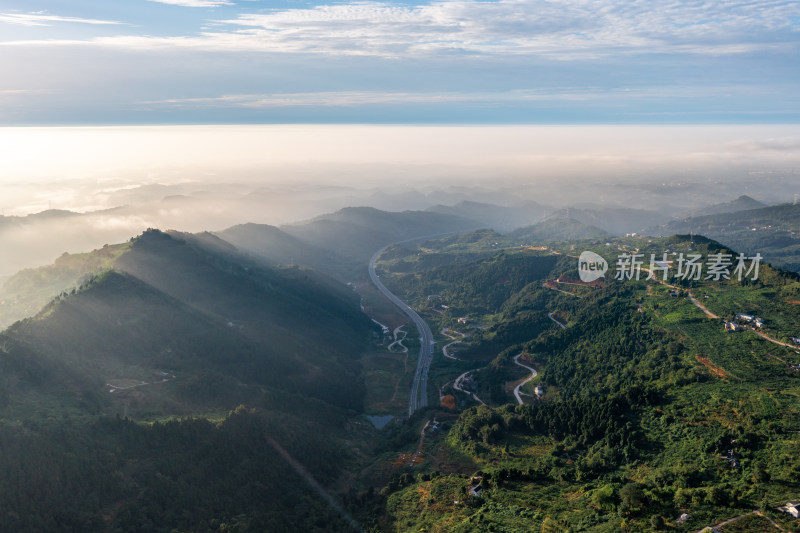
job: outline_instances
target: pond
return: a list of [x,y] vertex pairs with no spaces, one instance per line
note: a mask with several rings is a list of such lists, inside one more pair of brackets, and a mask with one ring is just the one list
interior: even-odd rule
[[373,424],[377,429],[381,429],[387,425],[395,417],[392,415],[380,415],[382,416],[375,415],[373,416],[367,415],[367,417]]

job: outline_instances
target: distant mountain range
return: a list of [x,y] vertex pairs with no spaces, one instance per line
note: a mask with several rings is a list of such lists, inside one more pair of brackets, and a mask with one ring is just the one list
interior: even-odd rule
[[[672,235],[677,233],[703,235],[721,242],[730,247],[751,255],[758,252],[774,265],[800,273],[800,205],[783,204],[776,206],[772,206],[692,217],[674,221],[651,229],[650,234]],[[737,201],[735,205],[749,205],[751,198],[741,202]]]
[[551,213],[552,209],[534,202],[527,202],[521,207],[509,207],[471,201],[463,201],[451,206],[445,205],[438,205],[428,208],[427,211],[457,216],[472,219],[483,227],[493,229],[499,232],[503,233],[539,222]]
[[388,244],[409,239],[455,232],[464,232],[482,226],[479,222],[465,216],[422,211],[389,212],[367,207],[357,207],[344,209],[303,222],[277,228],[272,226],[248,224],[233,227],[218,233],[219,237],[236,245],[242,249],[274,264],[309,266],[343,279],[350,279],[365,271],[368,260],[375,251]]
[[[364,239],[365,248],[383,239],[416,234],[418,230],[443,231],[489,228],[504,234],[552,218],[569,218],[615,235],[641,234],[670,222],[679,212],[683,218],[762,207],[758,201],[747,197],[699,208],[665,207],[661,204],[625,202],[626,192],[608,192],[620,205],[614,206],[586,203],[567,207],[548,205],[546,201],[515,197],[511,190],[497,192],[455,187],[419,191],[405,187],[394,190],[359,190],[339,187],[298,189],[266,188],[244,193],[240,188],[222,185],[203,190],[197,184],[180,186],[149,186],[114,192],[105,202],[117,202],[117,207],[80,213],[56,209],[26,216],[0,216],[0,248],[13,250],[0,265],[0,281],[23,269],[51,263],[64,252],[78,253],[126,240],[150,227],[173,228],[188,232],[217,231],[248,223],[261,224],[273,220],[292,220],[279,228],[304,242],[338,254],[349,255],[354,251],[343,248],[337,236],[352,226]],[[292,264],[293,253],[278,258],[280,264]],[[230,240],[238,238],[230,232]]]
[[[800,245],[798,231],[798,206],[788,205],[766,207],[750,197],[742,196],[733,201],[710,206],[706,210],[712,214],[669,221],[655,212],[633,209],[564,209],[549,213],[549,208],[533,203],[517,208],[465,201],[453,206],[438,205],[426,211],[389,212],[367,207],[346,208],[299,223],[278,227],[262,224],[240,224],[214,234],[197,234],[191,239],[203,241],[203,246],[220,248],[224,244],[234,250],[251,254],[251,259],[273,265],[309,267],[333,276],[342,281],[351,281],[363,273],[367,260],[374,251],[388,244],[419,237],[455,232],[460,233],[488,227],[505,233],[504,237],[526,243],[549,242],[562,240],[607,239],[614,235],[636,232],[647,235],[704,234],[731,247],[751,254],[758,252],[777,266],[800,272]],[[90,254],[64,254],[51,266],[20,271],[0,287],[0,328],[20,318],[34,314],[53,297],[80,284],[85,277],[103,270],[122,251],[120,246],[108,246]],[[73,221],[88,216],[62,211],[50,211],[27,217],[0,217],[0,234],[4,223],[8,227],[29,225],[25,231],[40,231],[42,223],[63,220]],[[20,245],[23,256],[25,247],[36,245],[29,242]]]

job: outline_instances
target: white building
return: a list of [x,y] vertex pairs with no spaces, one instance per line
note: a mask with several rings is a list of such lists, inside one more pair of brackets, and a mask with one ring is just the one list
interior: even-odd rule
[[740,330],[743,327],[738,324],[738,323],[730,321],[725,321],[724,325],[726,331],[733,332]]
[[800,502],[796,501],[790,501],[784,506],[777,509],[787,513],[793,517],[796,518],[800,517]]

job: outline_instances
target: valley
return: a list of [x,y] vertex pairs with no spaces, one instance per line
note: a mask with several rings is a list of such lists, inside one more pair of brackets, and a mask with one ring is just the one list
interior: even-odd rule
[[[503,235],[487,230],[472,231],[462,219],[464,231],[431,237],[439,220],[398,233],[394,215],[377,237],[383,215],[359,211],[335,216],[348,224],[324,231],[325,251],[309,236],[281,241],[284,255],[315,263],[319,270],[267,259],[277,232],[271,227],[247,227],[234,246],[220,234],[149,231],[129,241],[24,273],[5,288],[22,295],[31,281],[60,291],[40,312],[12,324],[2,334],[1,437],[12,448],[2,465],[13,460],[38,491],[39,476],[26,449],[45,451],[52,459],[45,467],[65,479],[78,480],[91,462],[101,465],[85,482],[108,489],[90,500],[68,497],[60,490],[34,499],[88,524],[137,529],[154,519],[179,530],[206,519],[209,531],[282,527],[340,531],[476,530],[607,531],[696,530],[710,524],[774,523],[788,531],[794,524],[775,509],[797,495],[797,447],[800,352],[790,339],[797,334],[798,275],[764,265],[757,281],[615,280],[611,273],[596,283],[576,282],[577,249],[593,250],[613,265],[613,255],[630,249],[645,254],[665,249],[710,254],[728,248],[703,236],[615,237],[590,231],[576,239],[559,236],[543,241],[529,232]],[[209,482],[205,468],[181,482],[191,466],[153,463],[130,446],[157,447],[166,459],[191,440],[185,460],[197,453],[216,458],[215,446],[224,446],[241,465],[258,458],[273,484],[265,493],[232,462],[204,494],[212,498],[229,485],[265,495],[284,510],[278,513],[245,497],[175,516],[133,497],[136,491],[156,495],[172,486],[171,508],[189,508],[181,501]],[[56,515],[35,508],[27,518],[5,518],[4,527],[42,527]],[[746,312],[764,323],[727,332],[724,325]],[[70,449],[84,445],[106,451],[101,456],[78,452],[79,464],[64,463]],[[340,239],[352,240],[350,252],[328,261]],[[8,508],[23,508],[20,500],[7,493]],[[313,512],[302,514],[298,501],[310,501]],[[381,239],[400,243],[368,249]],[[289,501],[268,490],[303,497]],[[362,240],[353,231],[374,235]]]

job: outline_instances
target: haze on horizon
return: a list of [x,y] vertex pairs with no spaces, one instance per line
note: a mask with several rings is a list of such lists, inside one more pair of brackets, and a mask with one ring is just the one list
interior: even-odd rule
[[[0,184],[3,188],[3,214],[22,216],[50,209],[90,212],[189,193],[215,192],[220,198],[258,189],[301,192],[316,189],[392,190],[470,187],[488,190],[514,189],[519,202],[534,200],[556,206],[599,202],[594,188],[700,182],[723,183],[735,193],[737,185],[746,193],[748,180],[762,180],[765,175],[784,175],[791,185],[792,176],[800,175],[800,127],[782,125],[748,126],[462,126],[289,125],[251,126],[176,126],[56,128],[0,128]],[[258,217],[274,224],[294,222],[311,214],[273,212]],[[758,193],[768,202],[786,201],[787,191],[759,186]],[[423,199],[416,205],[398,205],[398,209],[428,207]],[[154,190],[152,197],[135,196],[148,187]],[[625,202],[609,197],[602,200],[612,205]],[[689,208],[704,201],[685,199]]]
[[[651,211],[666,219],[747,194],[767,204],[789,203],[800,190],[800,128],[786,125],[744,126],[529,126],[252,125],[246,126],[177,126],[58,128],[0,128],[0,167],[3,219],[36,223],[9,223],[0,228],[0,245],[15,252],[0,273],[7,276],[20,268],[49,263],[64,252],[78,252],[129,239],[149,227],[187,231],[218,231],[236,224],[251,222],[279,225],[296,222],[350,206],[370,206],[386,210],[426,209],[438,204],[453,205],[466,200],[516,207],[532,201],[554,210],[563,207],[621,208]],[[51,209],[85,213],[80,217],[7,218],[22,217]]]

